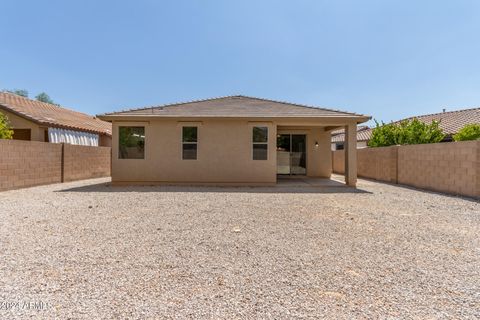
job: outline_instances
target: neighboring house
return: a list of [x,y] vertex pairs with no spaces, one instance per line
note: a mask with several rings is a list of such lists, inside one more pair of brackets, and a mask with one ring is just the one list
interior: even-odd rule
[[243,185],[261,185],[276,184],[277,174],[296,175],[304,175],[312,177],[330,177],[332,168],[330,146],[331,131],[346,126],[351,147],[347,149],[346,164],[347,169],[346,180],[347,184],[354,186],[356,182],[356,168],[355,135],[357,124],[368,121],[370,117],[357,114],[296,104],[242,96],[224,97],[123,111],[98,115],[100,119],[112,122],[113,126],[112,161],[112,183],[170,183]]
[[[417,119],[422,122],[429,124],[434,120],[439,122],[439,126],[443,131],[446,136],[441,142],[448,142],[453,140],[453,136],[463,127],[468,124],[480,124],[480,108],[470,108],[472,109],[467,109],[430,114],[411,117],[393,122],[398,123],[402,121]],[[364,128],[358,127],[357,138],[358,144],[358,148],[362,148],[367,146],[369,140],[370,140],[373,128],[364,127]],[[344,130],[332,131],[332,150],[339,150],[343,149],[345,138]]]
[[60,143],[61,142],[80,145],[101,146],[111,146],[111,123],[103,121],[93,116],[67,109],[59,106],[30,99],[7,92],[0,92],[0,112],[6,114],[12,127],[14,132],[12,139]]
[[[367,144],[370,137],[371,132],[369,126],[357,126],[357,148],[363,148],[367,147]],[[346,130],[342,129],[332,131],[331,149],[332,151],[337,150],[344,150],[344,141],[345,131]]]

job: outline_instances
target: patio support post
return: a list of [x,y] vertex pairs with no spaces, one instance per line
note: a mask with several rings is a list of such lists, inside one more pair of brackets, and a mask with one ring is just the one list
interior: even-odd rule
[[352,123],[345,126],[345,181],[348,186],[356,187],[357,179],[357,123]]

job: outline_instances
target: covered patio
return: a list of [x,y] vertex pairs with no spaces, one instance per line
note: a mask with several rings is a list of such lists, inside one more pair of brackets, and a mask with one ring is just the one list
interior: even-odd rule
[[345,129],[346,134],[345,149],[345,176],[344,181],[346,185],[356,187],[357,177],[356,138],[357,122],[350,121],[340,122],[339,119],[315,119],[316,121],[309,119],[305,119],[303,123],[293,122],[290,120],[278,121],[276,128],[276,152],[277,174],[277,183],[284,184],[291,184],[294,182],[304,185],[337,185],[341,182],[335,179],[329,180],[332,173],[332,157],[330,149],[331,137],[331,131],[339,129]]

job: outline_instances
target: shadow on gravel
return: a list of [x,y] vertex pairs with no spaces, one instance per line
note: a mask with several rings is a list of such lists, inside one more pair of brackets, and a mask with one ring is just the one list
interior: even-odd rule
[[105,193],[114,192],[187,192],[234,193],[280,193],[303,194],[308,194],[315,193],[319,194],[340,193],[348,193],[371,194],[371,192],[342,185],[340,186],[312,186],[308,185],[296,186],[280,185],[269,187],[239,187],[217,186],[191,186],[187,185],[183,186],[166,185],[162,186],[113,186],[109,183],[91,184],[90,185],[59,190],[54,192],[81,192],[90,193],[107,192]]

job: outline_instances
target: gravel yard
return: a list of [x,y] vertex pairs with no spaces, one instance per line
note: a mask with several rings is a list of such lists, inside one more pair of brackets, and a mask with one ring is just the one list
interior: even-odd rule
[[178,318],[237,319],[269,318],[274,319],[307,318],[350,319],[480,319],[480,203],[471,199],[453,197],[363,180],[359,182],[359,193],[344,187],[223,188],[203,187],[110,187],[105,178],[87,181],[53,185],[0,193],[0,318],[144,319]]

